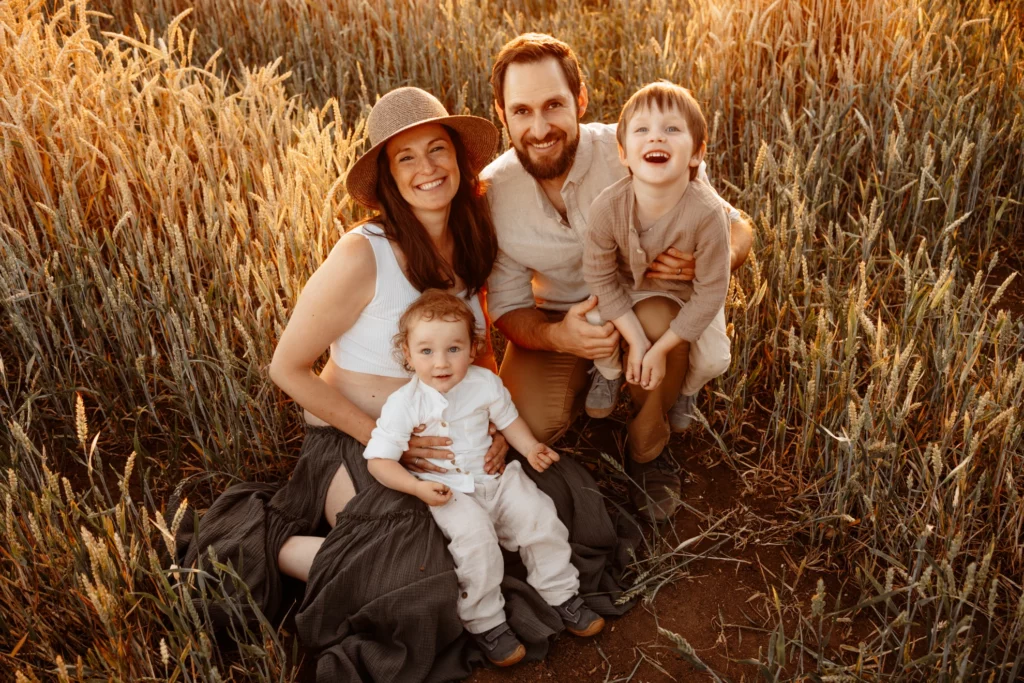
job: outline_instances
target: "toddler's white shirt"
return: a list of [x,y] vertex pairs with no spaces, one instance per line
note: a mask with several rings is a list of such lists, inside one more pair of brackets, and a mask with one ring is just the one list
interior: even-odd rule
[[383,458],[397,461],[407,449],[413,429],[423,423],[426,427],[418,436],[445,436],[453,440],[449,448],[455,456],[454,460],[428,459],[431,463],[449,470],[445,473],[412,473],[420,479],[440,482],[457,491],[474,492],[476,482],[497,477],[484,472],[484,458],[493,440],[488,432],[490,421],[500,430],[505,429],[519,417],[508,391],[494,372],[472,365],[461,382],[444,395],[415,377],[388,397],[364,453],[366,459]]

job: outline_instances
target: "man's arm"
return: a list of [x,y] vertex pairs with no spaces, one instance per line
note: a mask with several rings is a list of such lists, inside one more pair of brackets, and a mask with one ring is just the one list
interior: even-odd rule
[[505,313],[493,323],[513,344],[526,349],[570,353],[582,358],[593,359],[608,357],[619,343],[619,334],[612,323],[607,322],[602,325],[593,325],[585,320],[586,313],[597,306],[597,298],[593,296],[571,307],[562,320],[551,322],[547,315],[534,307],[516,309]]
[[486,289],[486,310],[494,325],[513,343],[525,349],[564,352],[591,359],[609,356],[619,341],[619,336],[611,322],[601,326],[592,325],[585,320],[585,314],[598,304],[594,297],[573,306],[562,321],[551,322],[547,315],[536,309],[532,288],[532,271],[515,261],[500,249]]

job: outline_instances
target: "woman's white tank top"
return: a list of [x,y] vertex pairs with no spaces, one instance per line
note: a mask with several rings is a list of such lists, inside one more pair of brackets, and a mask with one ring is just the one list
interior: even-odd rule
[[[361,235],[369,241],[373,250],[376,266],[376,284],[373,299],[363,310],[355,323],[330,346],[330,359],[342,369],[390,377],[410,377],[409,373],[400,365],[393,352],[392,339],[398,332],[398,319],[409,305],[420,296],[420,292],[409,282],[399,265],[390,243],[379,226],[372,224],[363,224],[350,231]],[[466,300],[474,314],[478,332],[485,332],[485,320],[478,295]]]

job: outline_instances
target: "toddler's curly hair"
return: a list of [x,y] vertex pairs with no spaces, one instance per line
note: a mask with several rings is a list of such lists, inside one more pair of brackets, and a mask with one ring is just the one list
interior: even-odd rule
[[440,289],[427,289],[405,310],[398,322],[398,332],[392,339],[394,356],[405,370],[411,373],[413,369],[405,359],[404,348],[408,342],[409,330],[417,322],[423,320],[429,321],[438,318],[451,322],[463,322],[467,325],[471,347],[477,354],[483,350],[484,338],[476,328],[474,312],[462,298]]

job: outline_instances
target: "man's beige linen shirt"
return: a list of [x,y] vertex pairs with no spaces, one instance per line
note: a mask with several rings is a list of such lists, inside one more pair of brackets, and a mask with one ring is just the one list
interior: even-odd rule
[[[634,306],[629,291],[665,291],[685,302],[669,326],[683,341],[694,342],[724,306],[730,278],[729,224],[721,199],[707,183],[699,178],[689,182],[682,196],[673,208],[645,229],[638,220],[632,178],[627,177],[616,182],[597,198],[592,207],[592,220],[583,259],[583,273],[592,293],[597,295],[600,314],[604,320],[613,320],[627,313]],[[672,246],[695,255],[695,276],[692,282],[651,279],[644,277],[647,269],[656,256]]]
[[[509,311],[536,306],[548,310],[564,311],[588,297],[590,293],[583,276],[582,258],[588,231],[591,205],[598,195],[614,183],[627,175],[627,169],[619,162],[614,124],[589,123],[580,125],[580,138],[575,161],[560,192],[568,213],[565,221],[546,197],[538,182],[522,167],[513,148],[509,149],[485,168],[480,176],[490,184],[488,195],[499,244],[499,253],[488,281],[487,307],[491,320],[496,320]],[[723,205],[732,221],[741,219],[739,213],[723,200]],[[698,176],[707,181],[705,166],[702,161]]]

